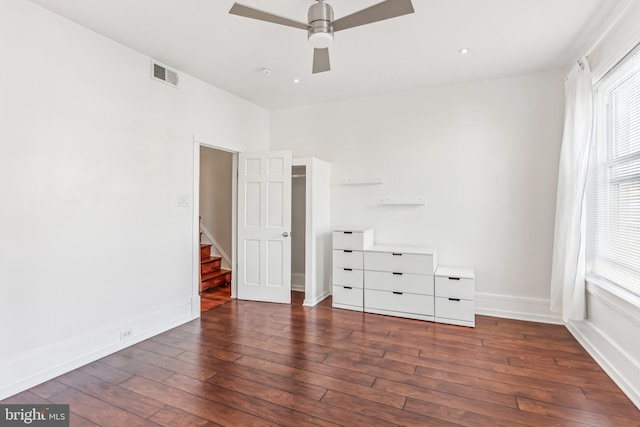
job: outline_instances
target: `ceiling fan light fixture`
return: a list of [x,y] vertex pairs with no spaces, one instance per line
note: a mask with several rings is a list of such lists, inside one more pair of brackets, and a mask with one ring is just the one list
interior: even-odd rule
[[315,48],[321,49],[328,48],[332,44],[333,40],[333,34],[325,32],[317,32],[315,33],[309,34],[308,39],[311,45]]

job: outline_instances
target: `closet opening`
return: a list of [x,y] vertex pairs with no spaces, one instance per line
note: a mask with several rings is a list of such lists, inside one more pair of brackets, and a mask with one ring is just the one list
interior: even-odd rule
[[306,260],[306,200],[307,196],[306,191],[306,165],[294,165],[292,168],[292,192],[291,215],[291,289],[295,292],[305,292]]

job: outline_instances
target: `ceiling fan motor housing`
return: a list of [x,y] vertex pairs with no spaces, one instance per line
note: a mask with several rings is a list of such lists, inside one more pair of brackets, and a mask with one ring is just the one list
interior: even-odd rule
[[308,23],[310,27],[308,31],[308,39],[315,48],[327,48],[331,43],[333,39],[333,30],[331,24],[333,20],[334,16],[332,7],[321,0],[309,7],[308,16]]

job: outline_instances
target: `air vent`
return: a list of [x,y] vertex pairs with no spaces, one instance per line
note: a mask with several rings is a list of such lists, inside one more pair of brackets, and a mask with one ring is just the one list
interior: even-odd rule
[[178,73],[159,63],[155,61],[152,61],[152,78],[159,80],[174,87],[178,87],[179,79]]

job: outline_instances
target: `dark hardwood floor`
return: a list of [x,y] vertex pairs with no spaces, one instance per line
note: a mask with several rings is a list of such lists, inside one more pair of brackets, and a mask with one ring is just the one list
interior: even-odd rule
[[252,426],[274,425],[297,426],[509,426],[640,426],[640,412],[563,327],[479,316],[475,329],[333,309],[328,299],[315,308],[301,307],[302,295],[294,293],[292,306],[235,300],[202,314],[202,318],[162,334],[7,399],[2,403],[70,403],[72,426]]
[[200,293],[201,303],[201,313],[203,313],[219,306],[227,303],[232,301],[231,296],[231,286],[228,285],[224,286],[219,286],[205,291]]

